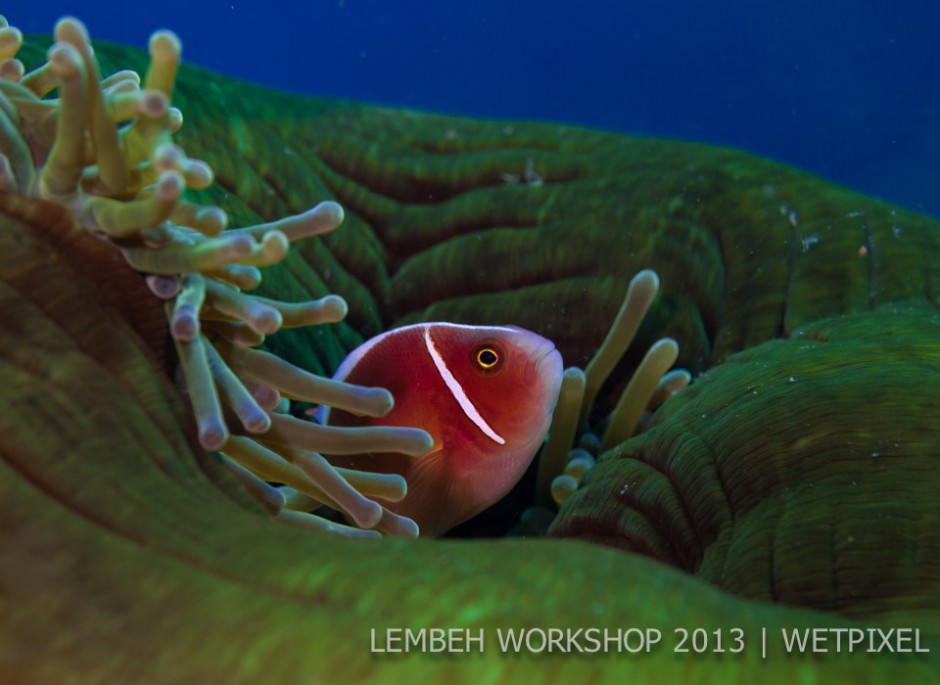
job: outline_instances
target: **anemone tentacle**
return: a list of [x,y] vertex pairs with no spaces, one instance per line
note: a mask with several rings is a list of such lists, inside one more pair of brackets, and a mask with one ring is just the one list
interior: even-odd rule
[[[280,271],[265,275],[265,296],[290,300],[304,286],[317,298],[336,291],[351,305],[347,322],[268,341],[309,370],[323,374],[364,337],[396,323],[424,318],[492,322],[505,315],[556,340],[569,363],[583,365],[600,345],[635,270],[650,266],[663,276],[663,292],[638,333],[638,350],[667,335],[683,344],[679,363],[696,373],[728,360],[660,410],[662,424],[608,453],[567,506],[572,512],[598,493],[608,502],[604,515],[648,534],[646,549],[694,562],[706,534],[720,533],[704,555],[699,578],[645,558],[571,540],[480,542],[362,541],[315,537],[264,520],[258,503],[239,493],[218,464],[187,444],[172,393],[125,324],[126,314],[101,288],[101,274],[87,273],[45,231],[50,204],[28,199],[33,222],[3,213],[0,307],[28,327],[0,327],[2,370],[0,461],[4,651],[3,676],[11,682],[89,681],[376,682],[585,681],[801,681],[932,682],[937,674],[936,505],[934,390],[922,384],[922,364],[936,358],[938,223],[740,152],[543,125],[484,122],[284,96],[186,68],[173,97],[188,113],[181,139],[188,151],[211,160],[218,183],[205,191],[243,226],[304,210],[308,197],[335,197],[348,211],[344,230],[290,251]],[[486,653],[466,660],[369,658],[368,630],[407,625],[499,628],[558,624],[622,628],[625,616],[638,626],[740,628],[750,637],[791,627],[856,628],[923,619],[925,656],[846,655],[804,658],[772,651],[764,662],[751,640],[742,655],[684,659],[663,649],[639,660],[622,655],[559,659]],[[787,352],[825,343],[827,327],[802,340],[795,332],[818,319],[856,313],[868,343],[855,349],[850,386],[838,364],[791,373]],[[872,400],[885,417],[900,417],[858,465],[867,471],[864,496],[856,498],[844,446],[859,448],[872,437],[857,411]],[[608,410],[638,359],[628,352],[599,401]],[[742,537],[728,539],[727,499],[749,506]],[[616,455],[647,479],[602,485]],[[861,313],[884,303],[918,311],[913,320]],[[716,434],[732,458],[730,484],[711,453]],[[6,287],[28,262],[37,270],[23,290]],[[129,66],[142,59],[129,49],[99,46]],[[814,610],[774,605],[776,588]],[[778,357],[757,344],[790,335]],[[506,183],[529,167],[542,184]],[[874,558],[857,550],[874,535],[880,552]],[[774,449],[762,451],[764,425],[774,428]],[[689,449],[686,467],[670,458],[677,446]],[[737,594],[769,601],[747,601],[714,588],[723,581]],[[904,502],[917,517],[895,516],[894,502]],[[756,382],[728,383],[736,368]],[[703,513],[685,527],[684,507]],[[883,328],[895,324],[907,333],[891,338]],[[845,604],[842,588],[864,593]],[[903,452],[886,451],[900,435]],[[864,515],[873,502],[884,517]],[[626,456],[640,443],[649,453]]]
[[[340,321],[348,310],[343,299],[332,295],[311,302],[289,303],[246,293],[262,283],[259,268],[282,262],[291,242],[332,231],[343,221],[342,208],[330,200],[296,216],[222,233],[228,219],[219,207],[203,207],[182,198],[186,189],[206,190],[215,177],[209,164],[190,158],[170,140],[182,117],[171,115],[170,104],[181,55],[181,42],[169,31],[155,32],[150,41],[150,65],[142,82],[134,71],[124,70],[102,80],[87,31],[78,19],[64,18],[57,23],[47,62],[33,70],[7,69],[13,76],[0,87],[4,189],[28,197],[36,197],[61,205],[88,232],[98,236],[137,271],[155,298],[165,300],[166,319],[194,414],[199,444],[208,451],[222,450],[238,481],[279,520],[297,521],[298,515],[279,517],[284,499],[239,460],[245,449],[227,448],[232,430],[248,434],[252,439],[275,438],[286,419],[271,418],[283,388],[293,389],[295,400],[323,401],[322,385],[332,388],[327,399],[337,406],[379,416],[393,406],[388,391],[355,387],[347,383],[311,382],[308,374],[286,362],[281,363],[275,376],[256,372],[243,379],[236,361],[247,357],[238,347],[258,345],[284,326],[303,326]],[[324,447],[350,449],[364,440],[387,451],[427,452],[431,439],[422,431],[392,428],[376,432],[315,427],[276,441],[270,457],[301,465],[320,464],[320,469],[302,468],[293,477],[326,494],[322,501],[334,505],[363,528],[379,526],[383,506],[362,494],[315,452]],[[13,61],[22,41],[22,34],[6,27],[4,54]],[[391,514],[383,530],[401,534],[418,533]],[[324,521],[319,530],[347,532],[349,528]],[[295,442],[302,433],[305,451],[297,452]],[[58,85],[58,100],[43,98]]]

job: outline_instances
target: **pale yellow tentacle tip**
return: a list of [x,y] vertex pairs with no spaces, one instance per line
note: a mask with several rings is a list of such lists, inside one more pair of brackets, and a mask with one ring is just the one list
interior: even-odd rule
[[75,45],[83,44],[87,47],[90,42],[89,34],[83,22],[75,17],[70,16],[66,16],[59,19],[54,28],[54,36],[58,40],[69,42]]
[[348,312],[348,304],[342,297],[335,295],[329,295],[318,301],[323,322],[338,322],[343,320]]
[[657,272],[651,269],[644,269],[637,273],[630,282],[630,287],[636,287],[641,286],[650,288],[656,291],[658,291],[660,284],[660,280]]
[[182,111],[178,108],[170,106],[167,117],[167,124],[171,133],[175,133],[181,129],[184,119]]
[[139,73],[133,70],[125,69],[114,73],[102,80],[101,86],[106,89],[125,82],[134,84],[139,88],[141,81]]
[[419,527],[416,522],[409,518],[398,515],[384,508],[382,517],[374,528],[391,537],[414,538],[419,537],[420,531]]
[[151,36],[149,42],[149,49],[152,59],[156,61],[170,61],[178,59],[182,51],[182,42],[174,32],[165,29],[154,32]]
[[344,219],[344,211],[341,205],[333,201],[323,201],[314,207],[311,211],[321,218],[324,222],[339,226]]
[[[169,100],[165,94],[156,90],[143,90],[141,96],[139,110],[140,114],[149,118],[156,119],[167,115],[169,110]],[[134,83],[130,81],[126,83]]]
[[51,69],[59,78],[68,79],[73,78],[79,75],[82,71],[83,66],[81,56],[72,44],[64,42],[57,42],[48,49],[47,54],[47,59]]
[[179,199],[186,187],[185,181],[183,177],[179,172],[171,170],[161,174],[154,189],[154,196],[158,201],[168,203],[174,203]]
[[560,507],[578,488],[578,480],[572,476],[567,474],[563,474],[554,478],[551,484],[551,492],[552,498],[556,505]]
[[17,83],[22,79],[25,73],[25,68],[23,64],[20,60],[11,58],[0,60],[0,79],[12,82]]

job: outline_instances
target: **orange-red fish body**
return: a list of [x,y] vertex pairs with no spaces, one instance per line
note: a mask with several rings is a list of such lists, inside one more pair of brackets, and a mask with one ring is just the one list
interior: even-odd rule
[[385,504],[389,510],[416,520],[422,535],[437,536],[485,509],[505,495],[523,474],[547,433],[562,378],[562,358],[550,341],[527,330],[511,326],[471,326],[446,323],[425,323],[394,329],[368,341],[348,355],[334,376],[337,380],[389,389],[395,399],[394,409],[383,418],[360,417],[334,409],[326,411],[323,422],[339,426],[395,425],[422,428],[435,439],[432,453],[418,458],[395,454],[371,454],[349,457],[327,456],[332,464],[349,468],[399,474],[406,478],[409,492],[401,502]]

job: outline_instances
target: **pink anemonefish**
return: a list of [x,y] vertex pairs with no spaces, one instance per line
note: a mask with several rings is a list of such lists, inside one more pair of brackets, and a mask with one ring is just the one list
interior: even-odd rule
[[336,466],[402,475],[407,479],[408,491],[402,502],[386,504],[389,510],[416,520],[422,536],[437,536],[470,518],[503,497],[522,476],[546,435],[559,392],[563,372],[561,356],[551,341],[527,330],[512,326],[475,326],[446,323],[423,323],[391,330],[367,341],[348,355],[333,378],[356,384],[383,387],[392,393],[395,403],[392,412],[381,418],[359,417],[340,410],[324,408],[321,421],[338,426],[392,425],[425,429],[435,440],[432,453],[417,458],[393,453],[327,457]]

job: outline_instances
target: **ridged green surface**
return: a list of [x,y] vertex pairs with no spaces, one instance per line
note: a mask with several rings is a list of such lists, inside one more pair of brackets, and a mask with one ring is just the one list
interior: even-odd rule
[[[294,334],[272,347],[313,370],[331,369],[358,340],[397,323],[427,318],[522,324],[555,339],[569,364],[583,364],[603,337],[631,276],[644,266],[659,270],[664,291],[640,339],[672,333],[683,347],[681,362],[699,372],[727,359],[661,411],[656,430],[615,449],[567,511],[638,522],[649,553],[700,578],[645,558],[570,541],[356,542],[322,539],[271,524],[185,442],[183,413],[145,350],[87,275],[72,272],[64,245],[45,239],[42,212],[28,225],[4,218],[0,298],[5,325],[0,333],[0,491],[0,603],[0,675],[11,682],[522,682],[817,682],[938,681],[937,540],[935,383],[938,224],[770,162],[727,150],[528,123],[491,123],[285,96],[196,70],[183,70],[178,101],[187,118],[180,140],[190,154],[210,160],[220,180],[211,194],[241,225],[301,210],[332,196],[347,208],[347,223],[325,240],[310,243],[266,276],[268,292],[293,299],[338,292],[350,301],[349,323]],[[432,626],[497,627],[663,627],[742,627],[749,641],[742,656],[678,657],[663,648],[651,656],[507,657],[494,650],[470,657],[370,656],[369,628]],[[761,627],[847,625],[922,625],[932,655],[782,657],[779,639],[768,662],[756,651]],[[646,462],[659,466],[635,504],[617,495],[618,468],[641,469]],[[134,51],[97,46],[101,61],[125,68],[142,62]],[[523,175],[529,165],[543,185],[507,182],[505,174]],[[15,281],[30,263],[41,292]],[[887,302],[914,314],[864,313]],[[637,439],[649,447],[640,460],[625,458]],[[759,600],[806,604],[816,611],[791,609]],[[858,313],[842,322],[815,324],[821,318]],[[733,474],[722,490],[714,472]],[[586,537],[606,535],[599,523]],[[864,455],[875,443],[883,456]]]
[[643,553],[683,569],[736,595],[829,611],[884,626],[915,625],[940,635],[940,508],[937,496],[940,435],[936,398],[940,395],[940,321],[931,310],[887,306],[872,312],[813,323],[799,329],[787,340],[773,340],[736,354],[706,374],[656,415],[653,428],[610,451],[564,507],[552,533],[577,537]]
[[[344,226],[323,240],[303,244],[282,268],[269,270],[264,288],[285,297],[338,292],[350,301],[349,325],[336,326],[330,336],[311,330],[282,335],[273,343],[279,351],[314,368],[333,368],[341,357],[332,336],[345,348],[388,327],[421,319],[520,324],[555,339],[568,364],[585,364],[603,338],[632,276],[642,268],[655,268],[662,278],[662,295],[619,377],[621,381],[648,343],[663,334],[680,340],[680,365],[702,372],[733,352],[781,335],[818,318],[866,310],[887,302],[925,299],[935,305],[940,301],[940,232],[936,221],[830,184],[803,172],[735,150],[527,122],[488,122],[282,94],[194,68],[184,69],[175,98],[187,119],[178,139],[190,155],[210,159],[219,180],[208,196],[228,209],[236,226],[302,211],[323,198],[337,199],[348,212]],[[130,65],[143,69],[143,55],[129,48],[101,46],[98,52],[106,72]],[[531,186],[522,179],[529,164],[545,183]]]

